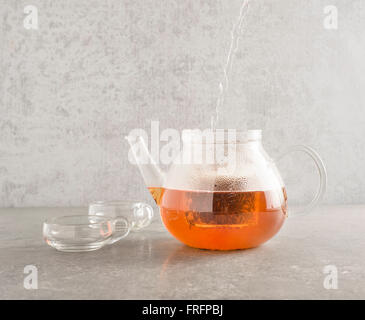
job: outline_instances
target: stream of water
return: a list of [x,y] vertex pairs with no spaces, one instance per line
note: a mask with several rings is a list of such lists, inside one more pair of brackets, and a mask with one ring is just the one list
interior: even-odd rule
[[243,0],[240,10],[239,16],[237,22],[233,26],[231,33],[231,41],[227,57],[226,62],[223,69],[223,78],[219,85],[219,95],[216,104],[215,112],[211,119],[211,126],[212,130],[217,129],[219,118],[219,113],[224,106],[225,99],[228,91],[229,85],[229,79],[231,74],[234,56],[237,51],[240,38],[241,34],[241,31],[244,20],[249,8],[249,4],[250,0]]

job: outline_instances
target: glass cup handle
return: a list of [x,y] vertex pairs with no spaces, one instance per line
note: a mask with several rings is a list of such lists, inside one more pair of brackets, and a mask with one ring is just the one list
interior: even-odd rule
[[314,162],[317,168],[320,179],[318,189],[314,197],[309,204],[308,204],[303,208],[299,210],[294,210],[294,215],[302,215],[307,213],[311,211],[319,202],[322,198],[325,193],[327,185],[327,175],[325,166],[322,159],[316,151],[310,147],[303,145],[296,145],[289,148],[285,153],[281,155],[278,159],[279,160],[289,153],[296,152],[303,152],[310,156]]
[[154,214],[153,207],[145,203],[136,203],[133,207],[133,212],[132,225],[131,229],[134,231],[138,231],[148,226],[152,221]]
[[108,244],[112,244],[120,240],[128,235],[130,231],[130,226],[128,220],[123,217],[115,217],[117,218],[112,218],[111,222],[113,231],[112,236],[109,241]]

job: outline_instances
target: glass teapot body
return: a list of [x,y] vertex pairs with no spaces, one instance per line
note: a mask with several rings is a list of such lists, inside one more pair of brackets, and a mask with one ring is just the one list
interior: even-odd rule
[[183,146],[181,152],[166,174],[162,187],[148,187],[159,207],[163,223],[172,235],[183,243],[195,248],[222,250],[243,249],[257,246],[268,240],[277,233],[285,221],[287,209],[286,193],[282,180],[274,163],[264,150],[261,141],[261,131],[255,130],[236,134],[230,138],[225,131],[221,137],[215,135],[211,138],[189,131],[183,131]]
[[[287,202],[286,189],[274,162],[266,153],[261,143],[261,130],[251,130],[243,132],[232,130],[210,130],[201,132],[200,130],[184,130],[182,135],[183,147],[165,174],[157,165],[149,153],[142,137],[126,136],[131,147],[131,151],[147,186],[160,209],[161,216],[165,226],[175,238],[192,247],[205,249],[224,250],[243,249],[255,247],[270,239],[279,231],[287,216]],[[317,167],[320,179],[319,187],[313,199],[301,213],[310,211],[319,201],[325,192],[327,180],[325,167],[319,155],[312,148],[302,145],[290,147],[289,152],[296,151],[304,152],[311,157]]]

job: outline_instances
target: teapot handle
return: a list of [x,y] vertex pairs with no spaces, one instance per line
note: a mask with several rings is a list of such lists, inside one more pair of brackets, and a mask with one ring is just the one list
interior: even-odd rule
[[310,147],[305,145],[296,145],[289,148],[285,153],[281,155],[278,159],[279,160],[289,153],[296,152],[303,152],[310,156],[314,162],[317,168],[320,180],[318,189],[314,197],[309,204],[308,204],[303,208],[298,210],[294,210],[294,215],[302,215],[307,213],[311,211],[319,202],[322,198],[326,190],[327,184],[327,175],[325,166],[322,159],[316,151]]

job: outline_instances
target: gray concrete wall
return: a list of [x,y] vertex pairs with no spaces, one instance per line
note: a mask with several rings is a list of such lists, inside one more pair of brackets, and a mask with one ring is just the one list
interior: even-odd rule
[[[0,0],[0,206],[47,206],[82,205],[96,199],[129,198],[148,200],[149,196],[137,171],[127,160],[128,148],[123,138],[133,127],[149,129],[151,120],[159,120],[161,128],[205,128],[209,126],[218,94],[217,90],[230,40],[230,31],[240,8],[241,0],[123,0],[33,1]],[[274,157],[290,145],[300,143],[312,145],[322,156],[328,168],[329,184],[325,202],[334,204],[365,203],[365,115],[364,110],[365,86],[365,2],[361,0],[261,0],[252,1],[234,63],[231,85],[226,104],[220,115],[219,127],[263,128],[265,149]],[[317,181],[313,166],[306,157],[298,154],[288,157],[278,164],[288,186],[288,192],[292,202],[309,200]],[[31,4],[38,8],[39,22],[38,30],[28,30],[23,27],[24,6]],[[328,5],[337,5],[339,17],[338,30],[328,30],[323,27],[324,9]]]

